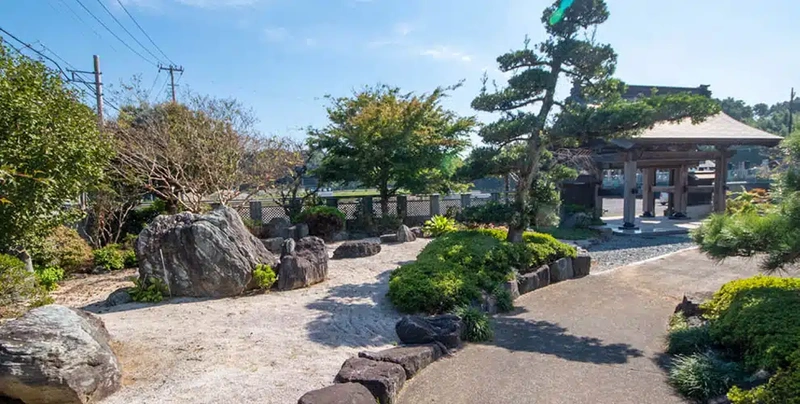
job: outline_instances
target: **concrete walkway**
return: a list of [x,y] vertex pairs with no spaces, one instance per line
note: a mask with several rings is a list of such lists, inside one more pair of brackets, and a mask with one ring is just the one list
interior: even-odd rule
[[400,396],[400,404],[439,403],[479,404],[522,403],[572,404],[679,403],[685,402],[673,393],[659,364],[663,362],[664,338],[667,320],[685,292],[712,292],[727,281],[756,274],[757,262],[731,258],[718,266],[693,249],[650,262],[622,268],[576,280],[559,283],[523,296],[515,302],[516,312],[494,318],[496,339],[488,344],[471,344],[453,357],[433,364],[407,383]]

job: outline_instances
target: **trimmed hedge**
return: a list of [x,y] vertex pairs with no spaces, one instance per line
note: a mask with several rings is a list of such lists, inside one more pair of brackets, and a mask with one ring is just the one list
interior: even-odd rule
[[550,236],[531,232],[525,233],[523,243],[509,243],[505,241],[506,231],[498,229],[480,229],[451,232],[435,239],[425,247],[414,262],[403,266],[392,272],[389,284],[389,298],[400,311],[408,313],[441,313],[450,311],[459,306],[466,305],[480,297],[481,291],[494,292],[501,283],[515,278],[517,272],[523,274],[562,257],[575,257],[577,252],[574,247],[559,242]]

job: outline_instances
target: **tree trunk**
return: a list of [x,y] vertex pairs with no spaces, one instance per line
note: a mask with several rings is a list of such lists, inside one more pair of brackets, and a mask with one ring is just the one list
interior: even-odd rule
[[381,212],[383,218],[387,217],[389,213],[389,200],[390,196],[388,195],[381,194],[380,198]]
[[178,201],[177,201],[173,199],[166,199],[165,202],[165,207],[167,211],[168,214],[173,215],[178,213]]
[[535,139],[531,139],[528,144],[527,159],[528,164],[520,175],[517,184],[515,198],[515,209],[518,215],[509,224],[509,229],[507,237],[507,241],[520,244],[523,240],[523,234],[528,228],[530,221],[528,214],[528,206],[530,195],[530,190],[533,180],[539,171],[539,164],[541,153],[541,145]]

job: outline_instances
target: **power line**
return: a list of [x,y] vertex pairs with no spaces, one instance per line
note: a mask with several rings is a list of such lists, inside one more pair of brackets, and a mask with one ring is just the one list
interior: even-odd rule
[[157,75],[156,75],[150,88],[148,91],[146,96],[148,101],[149,101],[151,94],[157,83],[158,79],[160,75],[161,70],[158,70]]
[[126,8],[121,0],[117,0],[117,2],[134,23],[146,37],[155,48],[172,64],[175,64],[163,51],[154,41],[150,36],[141,26],[133,16]]
[[160,58],[153,53],[138,40],[111,12],[105,5],[101,0],[96,0],[106,12],[133,40],[157,61]]
[[156,66],[158,65],[152,61],[144,56],[133,48],[123,40],[115,33],[109,28],[93,13],[83,4],[81,0],[76,0],[81,7],[91,16],[104,28],[110,33],[118,40],[130,50],[144,60],[153,65]]
[[[67,8],[73,17],[73,18],[77,20],[80,25],[84,27],[88,27],[100,40],[105,40],[96,30],[87,23],[85,21],[72,7],[63,0],[58,0],[63,6]],[[117,50],[109,41],[108,45],[115,53]]]
[[40,56],[48,60],[54,64],[63,75],[68,82],[69,78],[66,73],[57,62],[48,56],[38,50],[33,48],[30,44],[26,43],[15,36],[1,27],[0,28],[0,32],[4,33],[19,43],[26,47]]

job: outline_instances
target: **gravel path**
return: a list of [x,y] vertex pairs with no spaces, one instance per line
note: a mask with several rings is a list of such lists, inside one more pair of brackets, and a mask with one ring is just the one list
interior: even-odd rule
[[[362,350],[380,350],[396,344],[394,326],[399,317],[386,298],[389,273],[402,263],[414,259],[429,240],[421,239],[410,243],[382,246],[382,252],[372,257],[329,261],[329,280],[306,289],[211,300],[182,298],[156,305],[130,304],[120,306],[114,311],[100,314],[114,340],[114,348],[123,366],[123,388],[102,402],[108,404],[162,403],[294,403],[305,392],[331,384],[343,361]],[[114,275],[114,279],[105,280],[101,277],[69,281],[61,288],[72,291],[58,297],[59,302],[76,305],[104,299],[115,284],[126,284],[122,275]],[[329,255],[338,244],[328,245]]]
[[620,236],[614,235],[611,240],[590,246],[586,248],[592,258],[592,273],[602,272],[611,269],[695,246],[687,235],[658,236],[652,237]]

